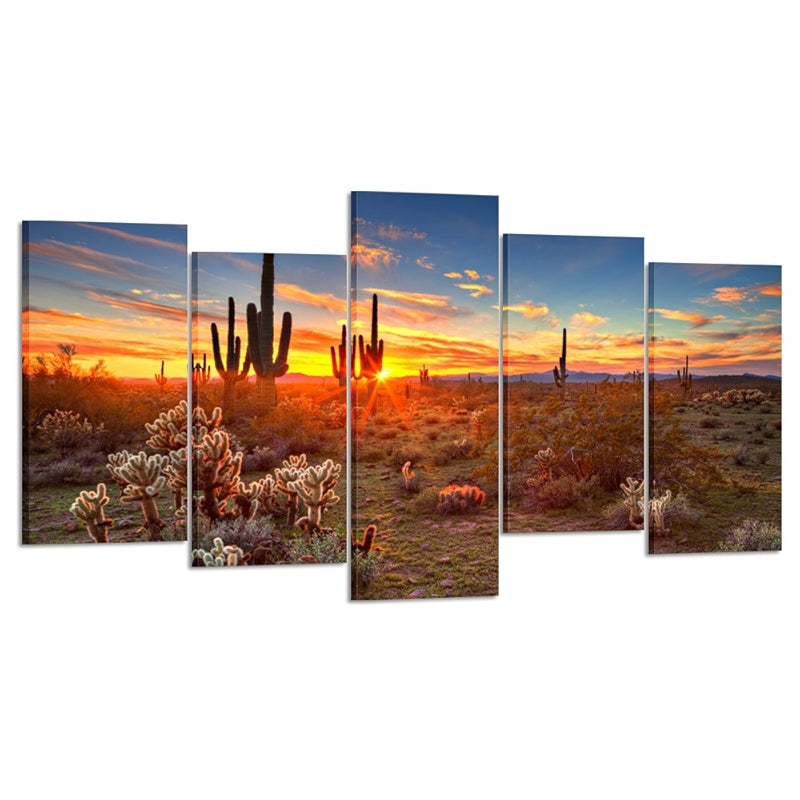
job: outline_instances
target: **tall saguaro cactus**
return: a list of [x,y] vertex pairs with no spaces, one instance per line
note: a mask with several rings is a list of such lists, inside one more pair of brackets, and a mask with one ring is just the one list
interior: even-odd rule
[[375,410],[377,403],[378,378],[383,370],[384,341],[378,338],[378,295],[373,293],[370,344],[365,344],[363,336],[359,335],[358,340],[361,371],[359,377],[365,377],[369,385],[367,407],[371,410]]
[[685,398],[691,395],[693,379],[691,374],[689,372],[689,357],[687,353],[685,361],[685,365],[682,372],[679,368],[677,371],[678,382],[684,393]]
[[216,323],[211,323],[211,328],[213,352],[216,369],[223,381],[223,411],[227,416],[233,412],[235,404],[235,389],[236,383],[246,378],[251,364],[250,360],[249,349],[246,351],[244,363],[240,371],[241,351],[241,338],[235,335],[235,303],[233,297],[228,297],[228,306],[227,356],[223,366],[220,344],[219,334]]
[[277,404],[275,378],[282,377],[288,370],[288,353],[291,336],[292,319],[290,311],[283,313],[277,357],[274,350],[274,254],[263,254],[260,302],[261,311],[252,302],[247,305],[248,346],[250,359],[257,378],[259,402],[262,413],[266,413]]
[[566,371],[567,334],[566,327],[565,329],[564,327],[562,337],[562,351],[558,366],[554,366],[553,371],[555,384],[563,396],[565,390],[565,385],[568,374]]
[[[332,345],[330,349],[333,375],[338,379],[339,386],[346,386],[348,381],[346,360],[347,358],[347,350],[346,325],[342,325],[341,343],[338,346],[338,361],[337,358],[337,349]],[[351,361],[350,378],[354,377],[355,371],[356,337],[353,335],[351,349]]]
[[168,378],[164,374],[164,359],[161,362],[161,368],[160,375],[158,372],[154,375],[156,383],[157,383],[163,392],[164,387],[167,382]]

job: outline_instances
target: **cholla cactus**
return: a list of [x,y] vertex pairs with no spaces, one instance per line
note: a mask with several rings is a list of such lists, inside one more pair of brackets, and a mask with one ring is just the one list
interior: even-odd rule
[[188,407],[186,400],[182,400],[174,408],[162,413],[151,423],[145,423],[145,427],[150,436],[145,443],[155,450],[175,451],[187,446],[187,429]]
[[108,468],[115,480],[123,486],[121,502],[125,503],[140,502],[144,518],[144,525],[140,530],[144,531],[150,541],[157,541],[161,539],[160,533],[166,526],[160,517],[157,505],[155,501],[166,485],[166,476],[163,472],[169,463],[169,457],[160,455],[148,455],[143,451],[135,455],[124,451],[109,457]]
[[287,527],[293,527],[296,521],[299,504],[299,499],[297,491],[291,487],[291,484],[301,478],[308,465],[305,453],[295,456],[291,456],[283,462],[283,467],[275,467],[275,480],[277,489],[286,496],[286,523]]
[[273,476],[268,474],[258,482],[260,486],[259,501],[257,512],[262,514],[274,516],[282,511],[279,501],[278,487]]
[[241,471],[243,452],[232,453],[227,432],[218,429],[204,435],[194,450],[195,484],[197,488],[203,495],[199,504],[199,509],[212,520],[222,519],[227,515],[225,507],[229,497],[234,494],[240,482],[239,477]]
[[222,554],[224,562],[224,566],[244,566],[248,563],[249,559],[240,546],[236,545],[228,545],[223,547]]
[[411,461],[406,461],[401,468],[401,470],[405,483],[405,487],[408,491],[411,485],[416,473],[411,470]]
[[206,434],[210,433],[218,429],[222,424],[222,409],[219,407],[215,407],[209,416],[201,406],[196,406],[192,411],[192,443],[195,448]]
[[168,453],[169,463],[164,469],[168,487],[173,495],[175,512],[181,515],[186,514],[185,503],[185,493],[188,487],[188,462],[187,447]]
[[438,511],[443,514],[452,513],[466,513],[478,510],[484,504],[486,496],[485,491],[475,484],[450,483],[439,492],[438,501]]
[[548,448],[539,450],[535,456],[540,469],[539,480],[546,481],[552,480],[552,473],[553,467],[557,460],[554,451],[549,446]]
[[71,513],[84,523],[91,538],[97,543],[108,543],[108,528],[113,525],[113,520],[105,518],[104,508],[109,501],[105,483],[98,483],[96,491],[85,490],[80,492],[70,509]]
[[225,546],[223,540],[219,537],[215,537],[213,541],[213,545],[210,552],[198,547],[192,551],[192,558],[196,560],[198,559],[203,562],[203,566],[210,567],[218,567],[225,566],[225,560],[223,553]]
[[233,500],[238,512],[238,516],[244,517],[246,519],[252,519],[256,514],[260,506],[260,499],[264,486],[261,481],[254,481],[245,485],[240,479],[234,491]]
[[300,477],[288,483],[288,488],[295,493],[306,504],[307,514],[296,521],[295,526],[310,532],[312,531],[321,532],[321,515],[323,510],[339,502],[340,497],[335,494],[333,490],[340,478],[342,466],[328,459],[320,465],[307,466]]
[[640,524],[639,520],[643,518],[642,512],[644,495],[644,481],[639,481],[630,476],[626,478],[626,482],[620,485],[624,495],[624,505],[628,509],[629,517],[629,524],[634,528],[639,528]]
[[[672,491],[666,490],[663,495],[657,498],[651,498],[649,502],[649,522],[652,533],[657,536],[666,536],[670,531],[666,524],[665,513],[667,507],[672,499]],[[644,500],[639,500],[639,505],[642,515],[644,515]]]

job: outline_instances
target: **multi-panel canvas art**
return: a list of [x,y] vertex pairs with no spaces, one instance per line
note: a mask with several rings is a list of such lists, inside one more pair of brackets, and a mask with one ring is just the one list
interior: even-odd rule
[[731,552],[781,549],[781,270],[780,266],[651,263],[649,267],[649,553]]
[[350,383],[352,388],[351,598],[356,600],[495,595],[498,591],[498,503],[499,242],[498,197],[376,192],[352,192]]
[[192,253],[193,285],[192,344],[192,422],[193,470],[192,565],[198,567],[288,564],[345,563],[347,556],[346,509],[347,340],[346,256],[223,252]]
[[642,514],[636,505],[644,480],[644,259],[643,238],[536,235],[519,234],[503,237],[503,348],[504,464],[503,529],[505,533],[603,531],[643,528]]
[[186,540],[186,433],[167,429],[167,417],[187,396],[187,228],[183,225],[29,221],[22,225],[22,543],[29,544],[102,543]]

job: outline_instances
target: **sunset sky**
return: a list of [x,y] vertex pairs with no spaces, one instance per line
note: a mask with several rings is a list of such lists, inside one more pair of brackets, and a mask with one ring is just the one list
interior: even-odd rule
[[499,237],[497,196],[480,196],[373,192],[352,192],[352,329],[369,340],[373,293],[378,295],[379,335],[385,342],[384,371],[391,377],[418,376],[420,367],[426,364],[431,377],[472,372],[497,373],[499,328],[498,297]]
[[650,265],[650,317],[652,326],[650,351],[651,367],[656,373],[674,373],[683,366],[688,353],[691,373],[698,375],[740,374],[745,373],[781,375],[781,268],[777,266],[654,263]]
[[644,369],[644,254],[642,238],[509,234],[504,236],[504,370],[510,375],[551,371],[561,357],[562,329],[567,328],[567,373],[581,371],[618,374]]
[[[338,346],[341,339],[341,326],[347,322],[346,294],[347,272],[345,255],[321,255],[275,254],[274,346],[277,353],[282,315],[287,311],[292,314],[292,332],[288,358],[289,371],[285,379],[290,380],[292,373],[333,377],[329,346]],[[263,253],[238,253],[202,252],[193,254],[196,265],[193,292],[193,303],[198,316],[193,332],[193,348],[196,360],[206,354],[208,363],[212,365],[212,378],[218,378],[214,365],[210,324],[216,322],[220,335],[223,363],[227,357],[228,297],[233,296],[236,305],[235,332],[242,339],[242,363],[247,342],[246,307],[249,302],[259,307]]]
[[31,221],[23,223],[22,344],[23,356],[49,355],[57,351],[59,344],[73,345],[78,349],[73,363],[86,372],[101,359],[115,376],[153,378],[164,359],[166,376],[186,378],[187,283],[187,230],[185,225],[167,225]]

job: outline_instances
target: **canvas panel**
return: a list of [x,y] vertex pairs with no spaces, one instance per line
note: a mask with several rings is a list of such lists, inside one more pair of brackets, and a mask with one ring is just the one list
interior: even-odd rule
[[186,441],[163,438],[159,420],[187,396],[187,246],[185,225],[28,221],[22,225],[22,426],[23,462],[22,543],[29,544],[101,543],[186,540]]
[[602,531],[643,528],[639,514],[630,514],[631,487],[640,492],[644,479],[644,239],[628,237],[521,235],[504,235],[503,393],[504,415],[504,533]]
[[780,266],[716,264],[650,263],[648,276],[649,310],[649,553],[733,552],[781,549],[781,465],[782,287]]
[[193,252],[192,397],[193,487],[192,565],[197,567],[290,564],[341,563],[346,562],[346,366],[340,369],[341,347],[346,337],[346,256],[260,253]]
[[352,496],[351,597],[356,600],[484,596],[498,593],[498,428],[499,318],[498,288],[499,242],[497,197],[356,191],[352,195],[351,296],[352,340]]

